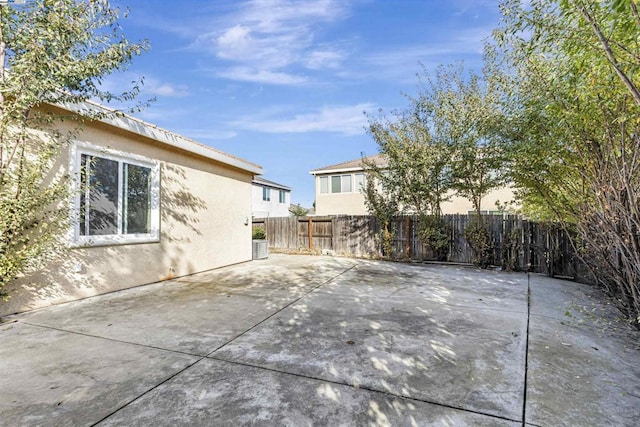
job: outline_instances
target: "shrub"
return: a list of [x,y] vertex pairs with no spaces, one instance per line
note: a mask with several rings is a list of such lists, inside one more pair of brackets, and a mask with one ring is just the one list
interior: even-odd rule
[[421,215],[419,219],[417,232],[421,242],[431,250],[435,259],[439,261],[445,261],[447,258],[451,237],[451,232],[450,228],[443,220],[441,216],[427,215]]
[[252,239],[255,240],[262,240],[266,239],[266,235],[264,227],[257,227],[253,229]]
[[472,261],[477,267],[486,268],[491,264],[491,242],[487,226],[482,221],[480,218],[476,217],[465,227],[465,238],[472,250]]

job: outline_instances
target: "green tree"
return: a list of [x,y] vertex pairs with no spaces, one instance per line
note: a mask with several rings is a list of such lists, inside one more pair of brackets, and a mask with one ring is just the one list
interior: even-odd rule
[[397,188],[390,186],[388,181],[389,176],[387,172],[388,168],[379,164],[374,161],[363,158],[362,162],[366,172],[366,179],[364,188],[362,190],[365,200],[365,205],[369,213],[375,217],[380,223],[381,229],[378,238],[379,238],[383,256],[388,258],[393,257],[393,242],[395,235],[390,227],[393,219],[399,212]]
[[419,215],[418,233],[423,243],[431,248],[437,258],[441,258],[448,247],[447,231],[441,217],[441,203],[448,199],[449,183],[448,165],[449,159],[449,147],[435,137],[430,128],[433,124],[433,112],[422,98],[409,98],[411,105],[407,110],[394,113],[391,119],[381,115],[376,118],[370,117],[369,132],[378,145],[379,151],[386,157],[386,164],[383,168],[365,164],[368,168],[368,175],[365,199],[370,212],[381,220],[383,225],[383,242],[394,237],[387,227],[391,216],[398,213],[407,213]]
[[[0,296],[7,297],[2,288],[18,276],[25,273],[63,246],[58,239],[68,226],[69,214],[65,201],[69,194],[69,178],[53,172],[55,162],[81,124],[78,117],[70,114],[66,116],[57,109],[48,106],[76,106],[83,111],[84,119],[99,119],[104,115],[85,108],[84,102],[91,99],[103,101],[131,101],[137,93],[137,87],[118,95],[102,90],[101,84],[106,76],[128,65],[134,57],[146,48],[146,43],[131,43],[124,36],[118,24],[119,11],[111,7],[107,0],[32,0],[21,6],[0,6]],[[66,134],[56,130],[56,122],[67,119],[77,120],[77,129]]]
[[419,92],[416,97],[409,97],[410,107],[403,111],[395,113],[391,119],[385,117],[371,118],[369,129],[380,150],[388,159],[388,166],[384,174],[374,170],[375,177],[386,191],[395,190],[398,205],[403,211],[418,214],[420,221],[418,232],[423,242],[432,248],[439,258],[443,258],[448,247],[449,233],[441,218],[441,204],[455,194],[469,199],[478,215],[469,234],[468,239],[481,264],[486,257],[488,241],[488,235],[481,220],[480,211],[483,197],[492,190],[504,184],[502,149],[502,135],[499,131],[504,116],[501,108],[499,87],[491,81],[472,73],[466,73],[461,65],[440,66],[432,78],[426,71],[421,74]]
[[302,206],[298,204],[292,204],[289,209],[289,211],[293,216],[298,217],[302,217],[307,215],[308,211],[308,209],[307,209]]
[[598,282],[613,295],[621,308],[636,324],[640,325],[640,141],[640,63],[640,17],[635,2],[630,0],[597,2],[574,0],[553,1],[544,0],[524,5],[516,0],[502,4],[505,25],[495,33],[502,69],[501,78],[506,89],[509,113],[504,135],[510,142],[509,163],[511,174],[528,211],[562,222],[566,230],[577,232],[576,248]]
[[472,72],[466,74],[462,66],[439,67],[434,84],[428,95],[427,101],[436,112],[437,122],[436,130],[440,139],[444,140],[449,148],[449,166],[451,173],[450,187],[458,195],[470,201],[476,214],[465,230],[465,237],[472,249],[475,264],[485,267],[491,262],[491,244],[489,232],[481,214],[482,200],[490,191],[502,187],[505,183],[502,135],[500,130],[503,125],[504,115],[502,110],[500,87],[488,72],[482,77]]

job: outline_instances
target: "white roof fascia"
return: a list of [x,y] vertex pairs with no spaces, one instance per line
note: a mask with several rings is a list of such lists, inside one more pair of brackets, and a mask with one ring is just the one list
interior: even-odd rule
[[292,188],[274,183],[267,183],[259,181],[258,181],[254,179],[252,182],[252,184],[257,186],[266,187],[277,189],[281,189],[282,190],[291,192]]
[[366,170],[362,167],[351,167],[351,168],[329,169],[310,171],[310,174],[314,175],[327,174],[334,173],[355,172],[359,171],[363,172]]
[[58,106],[81,115],[85,111],[89,111],[99,109],[107,113],[112,112],[113,116],[100,119],[100,121],[131,132],[163,143],[176,148],[199,155],[206,158],[250,172],[255,175],[260,175],[264,173],[261,167],[199,144],[185,137],[130,116],[126,115],[115,115],[116,111],[92,102],[88,101],[83,103],[73,104],[62,104]]

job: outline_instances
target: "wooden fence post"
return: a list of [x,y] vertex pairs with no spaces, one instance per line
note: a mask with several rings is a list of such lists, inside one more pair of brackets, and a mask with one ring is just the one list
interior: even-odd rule
[[313,222],[312,217],[308,217],[308,226],[309,246],[309,250],[313,250]]
[[407,215],[405,218],[405,255],[407,259],[409,259],[411,255],[411,245],[409,233],[410,231],[410,217]]
[[342,243],[339,238],[337,231],[338,223],[338,219],[334,216],[331,220],[331,245],[333,251],[334,249],[335,253],[337,253],[342,250],[341,246],[339,249],[338,245]]

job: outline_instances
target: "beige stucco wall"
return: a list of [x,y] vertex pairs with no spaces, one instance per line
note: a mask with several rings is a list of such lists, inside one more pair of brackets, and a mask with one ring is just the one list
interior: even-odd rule
[[316,196],[316,214],[320,216],[331,215],[368,215],[365,204],[364,195],[358,192],[330,194],[319,194],[319,191]]
[[364,194],[359,191],[354,191],[347,193],[332,193],[320,194],[320,174],[314,178],[315,184],[316,205],[315,207],[316,215],[320,216],[333,215],[367,215],[368,212],[366,208]]
[[[367,215],[369,214],[366,208],[364,195],[361,191],[346,193],[333,193],[320,194],[320,183],[319,176],[315,176],[315,183],[316,205],[316,214],[320,216],[333,215]],[[489,211],[493,211],[497,210],[496,201],[500,201],[501,205],[514,199],[513,191],[509,186],[492,191],[483,198],[481,205],[481,210]],[[454,196],[448,201],[442,204],[443,214],[466,214],[474,209],[472,203],[466,199],[458,196]]]
[[[160,230],[160,242],[154,243],[120,245],[71,249],[40,271],[15,282],[7,288],[11,296],[7,303],[0,302],[0,316],[121,289],[156,282],[170,276],[180,276],[250,260],[252,255],[251,246],[251,174],[177,149],[168,149],[157,142],[110,126],[98,123],[84,128],[77,140],[161,161]],[[70,153],[66,150],[58,165],[62,172],[68,172]]]
[[[486,211],[497,211],[496,201],[499,201],[501,205],[506,202],[510,202],[514,200],[514,194],[512,189],[508,187],[493,190],[482,198],[481,205],[481,210]],[[474,210],[472,203],[466,199],[458,196],[454,196],[449,201],[442,203],[441,207],[444,214],[466,214],[470,211]]]

